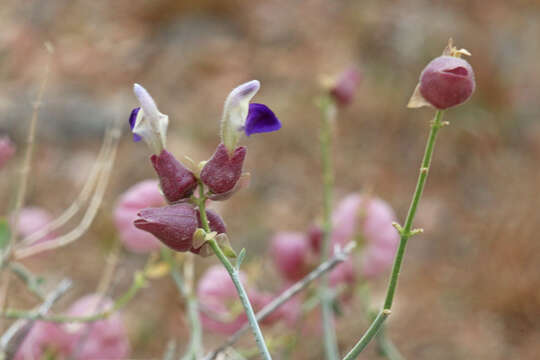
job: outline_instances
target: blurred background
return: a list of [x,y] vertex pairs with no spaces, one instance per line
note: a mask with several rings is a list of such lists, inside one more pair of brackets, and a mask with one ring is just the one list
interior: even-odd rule
[[[318,136],[320,114],[313,100],[321,93],[320,77],[337,74],[351,65],[359,67],[362,78],[355,101],[339,113],[335,141],[336,197],[367,189],[390,203],[403,221],[413,191],[433,110],[405,108],[423,66],[441,53],[449,38],[472,53],[469,60],[476,73],[477,91],[466,105],[448,111],[445,117],[452,125],[441,130],[429,178],[415,223],[426,231],[409,242],[392,317],[388,322],[388,334],[407,359],[537,359],[540,348],[540,257],[538,196],[540,149],[539,63],[540,1],[469,0],[465,1],[285,1],[154,0],[78,1],[3,0],[0,8],[0,130],[14,139],[21,160],[25,134],[48,57],[43,45],[46,40],[54,45],[49,79],[40,113],[35,154],[26,204],[40,206],[58,216],[76,197],[95,159],[107,124],[126,119],[118,156],[101,209],[88,233],[74,244],[27,260],[26,265],[54,282],[69,275],[76,286],[55,307],[61,310],[78,296],[95,291],[116,235],[110,214],[119,195],[138,181],[154,177],[145,145],[132,143],[126,122],[130,112],[138,104],[130,89],[135,81],[147,87],[162,112],[170,116],[168,143],[171,152],[200,161],[209,158],[217,144],[222,105],[232,87],[255,78],[263,84],[255,101],[268,104],[283,122],[282,131],[243,139],[249,150],[246,167],[252,174],[251,187],[218,207],[227,223],[235,248],[247,247],[248,267],[254,274],[264,271],[269,237],[277,230],[302,231],[321,215],[322,204]],[[183,347],[188,334],[180,300],[169,278],[152,281],[125,310],[134,359],[160,358],[171,336]],[[347,351],[369,325],[363,316],[357,316],[360,305],[354,297],[337,324],[341,352]],[[146,257],[122,251],[112,293],[119,294],[129,286],[133,271],[144,265]],[[8,213],[16,181],[14,160],[0,177],[0,214]],[[292,359],[322,359],[320,341],[315,337],[299,343]],[[35,305],[34,297],[13,281],[8,304],[21,308]],[[379,306],[386,287],[386,274],[373,283],[373,307]],[[207,257],[196,262],[197,275],[217,260]],[[224,338],[210,333],[204,335],[207,349]],[[377,359],[372,347],[361,358]],[[267,286],[271,280],[254,277],[259,286]],[[254,346],[248,335],[242,345]],[[267,336],[282,330],[270,329]]]

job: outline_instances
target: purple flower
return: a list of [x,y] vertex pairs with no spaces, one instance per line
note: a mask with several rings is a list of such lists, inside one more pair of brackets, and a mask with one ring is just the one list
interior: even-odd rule
[[144,140],[154,153],[159,154],[165,148],[168,123],[168,116],[163,114],[159,111],[155,102],[145,88],[138,84],[134,84],[133,90],[140,103],[140,107],[136,108],[131,112],[129,120],[130,127],[134,135],[134,141]]
[[183,166],[171,153],[166,150],[162,150],[159,155],[153,154],[151,157],[151,161],[160,180],[160,184],[164,195],[168,202],[173,203],[189,197],[193,192],[197,186],[197,181],[193,173]]
[[200,177],[203,183],[207,185],[211,192],[215,194],[223,194],[233,190],[235,187],[242,174],[243,163],[247,152],[245,147],[237,147],[232,154],[229,154],[225,145],[221,142],[218,146],[215,152],[211,158],[204,166],[201,172]]
[[267,106],[263,104],[254,103],[249,105],[249,109],[244,130],[247,136],[257,133],[263,133],[275,131],[279,130],[281,127],[281,123],[272,111]]
[[138,214],[138,218],[134,221],[134,225],[138,228],[154,235],[167,246],[177,251],[183,252],[188,251],[192,248],[193,240],[193,235],[198,227],[198,223],[195,209],[190,204],[178,204],[157,208],[149,208],[141,210]]
[[260,87],[260,81],[253,80],[240,85],[231,91],[225,102],[223,115],[221,123],[221,135],[222,141],[230,154],[234,151],[243,132],[248,136],[255,133],[261,133],[275,131],[281,128],[281,124],[273,112],[266,106],[262,104],[248,104],[258,91]]

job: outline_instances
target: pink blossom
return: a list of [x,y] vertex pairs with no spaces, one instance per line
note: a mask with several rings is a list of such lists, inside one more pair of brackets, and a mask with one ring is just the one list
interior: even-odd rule
[[151,252],[160,248],[160,242],[153,235],[135,227],[133,222],[137,217],[137,213],[144,208],[164,205],[164,200],[159,190],[158,181],[152,180],[146,180],[136,184],[127,190],[118,200],[114,213],[114,220],[121,240],[125,247],[134,252],[141,253]]
[[359,235],[364,242],[362,270],[363,275],[370,277],[378,275],[392,264],[394,255],[399,241],[399,235],[392,224],[397,219],[393,210],[385,201],[375,197],[367,197],[357,193],[353,193],[346,196],[338,205],[333,215],[333,234],[332,239],[333,243],[343,245],[352,240]]
[[14,154],[15,152],[15,147],[11,140],[6,136],[2,136],[4,137],[0,137],[0,169],[4,167],[4,166]]
[[[129,340],[127,336],[122,317],[119,313],[115,313],[105,319],[89,323],[73,323],[64,325],[63,328],[73,339],[70,344],[71,354],[73,358],[79,360],[112,359],[124,359],[129,355],[130,349]],[[69,316],[90,316],[110,309],[113,305],[113,301],[98,294],[90,294],[81,298],[72,305],[68,312]]]
[[33,326],[21,344],[14,358],[16,360],[26,360],[41,359],[45,354],[49,355],[53,355],[58,359],[67,357],[69,353],[72,338],[57,324],[38,321]]
[[352,66],[341,73],[335,84],[330,90],[330,94],[335,100],[339,105],[344,106],[349,105],[353,101],[357,91],[357,88],[361,78],[360,73],[356,67]]
[[[240,328],[246,323],[247,319],[240,302],[234,285],[226,269],[219,265],[214,265],[206,270],[206,271],[199,281],[197,289],[197,296],[200,301],[201,313],[201,321],[205,329],[224,334],[232,334]],[[240,278],[244,286],[246,286],[247,277],[241,271]],[[247,288],[248,295],[252,295],[251,289]]]
[[[23,238],[28,236],[42,229],[48,225],[53,219],[52,215],[46,210],[40,207],[27,207],[20,210],[18,223],[17,226],[17,233]],[[34,244],[50,240],[57,236],[52,232],[45,235],[41,238],[34,242]]]
[[304,234],[295,232],[279,232],[271,239],[271,255],[277,268],[284,277],[291,281],[296,281],[300,279],[308,273],[313,265],[310,262],[311,245],[309,240]]

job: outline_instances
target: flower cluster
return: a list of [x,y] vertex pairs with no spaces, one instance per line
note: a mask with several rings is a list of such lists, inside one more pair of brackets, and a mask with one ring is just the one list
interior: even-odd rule
[[[240,303],[235,287],[226,270],[222,266],[216,265],[207,269],[198,283],[197,290],[197,295],[200,302],[201,312],[201,320],[205,329],[211,331],[223,334],[232,334],[246,324],[247,318]],[[292,298],[261,323],[264,325],[270,325],[280,320],[284,320],[293,323],[299,314],[300,306],[296,298]],[[273,299],[273,295],[269,293],[263,292],[253,287],[247,287],[247,292],[255,311],[260,310]],[[240,276],[243,284],[249,284],[246,274],[240,270]]]
[[[38,321],[32,328],[24,340],[16,354],[15,360],[50,358],[67,358],[79,360],[104,359],[124,359],[129,355],[130,346],[122,317],[119,313],[115,313],[106,319],[87,324],[81,323],[63,325]],[[67,312],[68,316],[88,316],[108,310],[114,305],[111,299],[95,294],[91,294],[81,298],[73,304]]]
[[[153,152],[150,160],[158,176],[160,188],[167,202],[165,206],[138,209],[137,217],[133,222],[135,227],[152,234],[168,247],[181,252],[188,251],[205,256],[210,253],[205,240],[205,234],[197,236],[197,230],[203,228],[201,216],[194,205],[200,200],[194,193],[199,186],[206,188],[205,198],[220,201],[227,199],[243,185],[243,165],[247,152],[246,147],[237,145],[243,132],[248,136],[257,133],[271,132],[281,128],[281,123],[270,109],[262,104],[250,104],[251,100],[260,88],[260,84],[256,79],[236,87],[226,99],[221,126],[221,142],[210,159],[201,163],[197,169],[189,169],[166,150],[166,133],[169,121],[168,116],[161,113],[152,97],[142,86],[134,84],[134,92],[141,106],[133,110],[129,119],[129,123],[136,141],[144,140]],[[126,228],[124,220],[132,217],[131,211],[140,205],[139,200],[132,202],[129,197],[122,200],[116,213],[117,224]],[[218,235],[226,233],[226,227],[220,216],[209,209],[205,215],[208,219],[210,230]],[[219,237],[223,241],[227,241],[225,237]]]
[[[341,201],[333,212],[332,221],[333,232],[331,240],[332,246],[343,246],[352,241],[360,242],[362,251],[361,274],[365,277],[372,277],[381,273],[391,265],[399,240],[399,236],[392,224],[395,220],[395,215],[391,207],[381,199],[353,193],[348,195]],[[278,232],[272,239],[271,252],[274,263],[281,275],[288,281],[297,281],[314,269],[319,262],[323,237],[323,230],[315,224],[306,233],[296,232]],[[354,283],[357,271],[351,258],[336,267],[329,275],[331,286]]]

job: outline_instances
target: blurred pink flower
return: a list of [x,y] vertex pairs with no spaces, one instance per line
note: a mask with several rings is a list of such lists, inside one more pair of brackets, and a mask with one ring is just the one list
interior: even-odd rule
[[334,85],[330,90],[330,94],[339,105],[344,106],[349,105],[353,101],[356,94],[358,85],[361,79],[359,70],[355,67],[351,66],[340,74]]
[[[28,236],[42,229],[50,223],[53,219],[52,215],[46,210],[40,207],[28,207],[21,209],[17,226],[17,233],[23,238]],[[50,240],[56,237],[56,234],[51,232],[34,242],[34,244]]]
[[7,162],[13,156],[15,152],[15,147],[11,140],[6,136],[2,136],[4,137],[0,137],[0,169],[4,167],[4,166]]
[[[85,360],[106,359],[110,360],[119,359],[124,359],[129,355],[130,349],[129,340],[127,336],[122,317],[119,312],[114,314],[105,319],[90,323],[73,323],[64,325],[63,328],[72,338],[70,346],[71,350],[71,355],[74,359],[81,360]],[[72,305],[68,312],[68,316],[90,316],[105,311],[113,306],[113,301],[98,294],[90,294],[81,298]]]
[[384,201],[375,197],[368,197],[355,193],[346,196],[337,206],[333,216],[333,243],[343,245],[354,239],[355,236],[360,235],[364,242],[364,247],[362,257],[362,274],[367,277],[372,277],[377,275],[384,271],[392,264],[394,256],[399,240],[399,235],[392,224],[396,219],[393,209]]
[[159,190],[158,181],[154,180],[145,180],[134,185],[121,195],[114,210],[114,222],[119,233],[120,239],[126,248],[134,252],[141,253],[147,253],[159,249],[160,245],[160,241],[151,234],[136,228],[133,222],[137,217],[137,213],[144,208],[161,206],[165,204],[164,199]]
[[310,261],[312,251],[310,242],[304,233],[292,232],[280,232],[275,234],[271,241],[271,256],[273,257],[274,263],[282,276],[291,281],[297,281],[307,274],[311,269],[313,267]]
[[16,360],[42,359],[44,355],[52,356],[56,359],[66,358],[69,353],[72,338],[57,324],[38,321],[33,326],[23,341],[14,358]]
[[[240,328],[246,323],[247,319],[240,302],[234,285],[230,277],[225,268],[220,265],[214,265],[206,270],[206,271],[198,282],[197,295],[200,302],[201,312],[201,321],[205,329],[224,334],[232,334]],[[244,273],[240,272],[240,278],[250,298],[254,296],[253,292],[246,284],[247,279]]]

